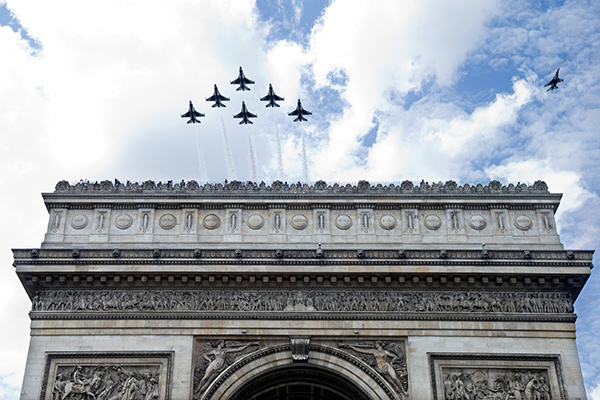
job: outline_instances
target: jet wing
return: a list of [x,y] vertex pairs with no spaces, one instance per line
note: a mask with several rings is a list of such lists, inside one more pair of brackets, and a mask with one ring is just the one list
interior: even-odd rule
[[189,111],[181,115],[182,118],[190,118],[191,116],[191,112]]
[[241,84],[242,82],[246,84],[253,84],[256,82],[245,77],[239,77],[229,83],[234,84]]
[[257,116],[258,115],[248,112],[246,114],[247,118],[256,118]]
[[294,116],[299,115],[297,114],[301,111],[298,109],[297,109],[293,110],[294,111],[288,113],[289,116]]
[[234,115],[233,118],[244,118],[245,113],[244,112],[240,112],[240,113]]

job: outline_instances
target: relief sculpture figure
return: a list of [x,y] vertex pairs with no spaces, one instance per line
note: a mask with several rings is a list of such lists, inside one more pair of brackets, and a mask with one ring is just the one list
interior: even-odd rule
[[[218,340],[213,348],[208,342],[201,350],[196,362],[197,366],[194,372],[194,398],[199,398],[202,393],[206,390],[215,378],[236,360],[250,351],[257,350],[250,348],[259,346],[259,342],[251,342],[244,344],[231,341]],[[197,381],[200,374],[202,376],[198,383]]]
[[370,358],[359,357],[375,368],[378,373],[379,373],[387,380],[402,399],[408,399],[407,374],[404,353],[397,344],[391,343],[384,347],[384,342],[378,341],[373,344],[341,344],[339,348],[348,348],[358,353],[373,356]]

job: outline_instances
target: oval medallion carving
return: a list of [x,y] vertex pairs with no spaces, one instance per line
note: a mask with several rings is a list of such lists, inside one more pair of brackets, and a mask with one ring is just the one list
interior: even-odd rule
[[342,230],[346,230],[349,229],[352,225],[352,220],[348,215],[342,214],[336,218],[335,223],[336,227]]
[[432,230],[436,230],[440,228],[442,223],[441,218],[436,215],[432,214],[430,214],[426,216],[424,220],[424,224],[428,229]]
[[308,219],[305,215],[299,214],[295,214],[292,218],[290,222],[292,226],[293,227],[298,230],[300,230],[305,229],[308,225]]
[[487,226],[487,222],[484,216],[477,214],[472,216],[469,220],[469,223],[470,227],[476,230],[482,230]]
[[115,226],[119,229],[123,230],[129,228],[133,223],[133,218],[127,214],[123,214],[118,216],[115,220]]
[[516,217],[515,222],[515,226],[519,229],[523,231],[529,230],[532,226],[533,222],[532,221],[528,216],[524,215],[520,215]]
[[211,230],[215,229],[220,226],[220,218],[215,214],[209,214],[204,217],[203,222],[203,226],[207,229]]
[[176,217],[172,214],[163,214],[159,219],[159,226],[164,229],[167,230],[171,229],[176,226],[177,221]]
[[387,214],[388,215],[383,215],[380,220],[380,225],[383,229],[388,230],[390,230],[396,227],[397,221],[395,217],[391,215]]
[[247,220],[247,226],[252,229],[254,230],[258,230],[259,229],[264,225],[264,221],[263,217],[257,214],[252,214],[254,215],[249,216]]
[[86,227],[88,223],[88,219],[85,215],[81,214],[78,214],[73,217],[71,222],[71,226],[75,229],[82,229]]

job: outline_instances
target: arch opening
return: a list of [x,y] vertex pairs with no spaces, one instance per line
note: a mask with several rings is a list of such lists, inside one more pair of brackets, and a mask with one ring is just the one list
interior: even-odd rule
[[368,396],[355,384],[343,376],[332,371],[307,364],[294,364],[268,371],[255,377],[237,390],[229,399],[234,400],[371,400]]

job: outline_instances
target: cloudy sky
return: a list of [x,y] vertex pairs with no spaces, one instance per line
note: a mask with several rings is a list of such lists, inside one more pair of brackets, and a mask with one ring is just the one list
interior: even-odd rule
[[[123,181],[195,179],[201,181],[260,180],[355,182],[361,179],[378,182],[455,180],[460,183],[547,181],[552,192],[565,193],[557,216],[562,241],[568,249],[600,249],[600,1],[439,1],[319,1],[315,0],[199,1],[0,1],[0,204],[2,208],[0,291],[0,399],[17,399],[27,353],[30,303],[13,271],[11,248],[40,247],[48,219],[40,193],[53,191],[56,181],[119,179]],[[589,397],[600,400],[600,313],[600,280],[594,272],[576,304],[579,351]],[[235,78],[241,65],[248,78],[257,81],[250,92],[237,92],[229,82]],[[204,116],[200,125],[188,125],[181,117],[191,99]],[[258,98],[266,94],[269,82],[284,100],[279,108],[267,108]],[[226,108],[213,108],[204,99],[212,94],[214,83],[230,99]],[[295,108],[298,98],[312,114],[307,122],[296,123],[286,114]],[[242,100],[257,117],[249,128],[231,117],[240,111]],[[563,80],[558,91],[547,92],[543,86],[559,67]]]

